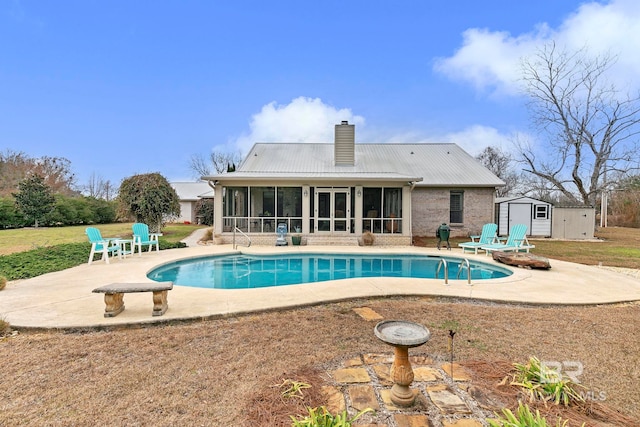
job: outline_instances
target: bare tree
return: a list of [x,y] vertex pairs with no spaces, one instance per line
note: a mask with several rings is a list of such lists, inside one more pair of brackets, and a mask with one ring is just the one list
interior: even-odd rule
[[190,162],[189,166],[193,173],[195,178],[199,179],[203,176],[225,173],[231,167],[239,164],[241,160],[241,156],[239,152],[234,152],[212,151],[207,159],[203,154],[195,154],[191,156]]
[[75,189],[76,176],[71,169],[71,163],[68,159],[61,157],[56,157],[44,156],[34,160],[34,164],[31,173],[44,177],[45,182],[52,190],[56,194],[60,194],[71,195],[78,194]]
[[476,159],[484,166],[505,182],[506,186],[497,188],[496,195],[499,197],[503,197],[512,194],[518,185],[518,176],[513,167],[513,161],[510,154],[507,153],[497,147],[487,146],[481,153],[476,156]]
[[575,203],[594,205],[600,192],[607,186],[606,176],[618,172],[628,172],[636,168],[637,152],[637,142],[635,138],[639,132],[640,96],[631,97],[621,94],[607,79],[607,74],[616,59],[609,55],[589,56],[586,48],[573,53],[561,52],[553,43],[544,47],[531,57],[523,60],[522,65],[523,80],[533,121],[541,135],[548,135],[545,146],[536,150],[530,143],[517,144],[525,171],[534,175]]
[[108,201],[114,199],[116,192],[113,186],[109,180],[105,180],[99,175],[92,173],[86,185],[83,186],[84,193],[89,197],[93,197],[99,199],[103,199]]
[[77,194],[74,188],[75,184],[75,176],[71,169],[71,163],[67,158],[46,156],[39,158],[33,158],[22,152],[17,152],[8,150],[0,154],[0,195],[6,195],[17,190],[19,182],[28,177],[34,175],[42,177],[45,183],[51,190],[55,194],[73,195]]
[[12,192],[18,191],[19,182],[26,177],[33,164],[33,160],[23,152],[16,152],[12,150],[7,150],[4,152],[0,153],[0,196],[10,196]]

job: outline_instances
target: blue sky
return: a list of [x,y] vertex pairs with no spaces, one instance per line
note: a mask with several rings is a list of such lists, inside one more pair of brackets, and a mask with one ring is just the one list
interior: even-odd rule
[[185,1],[0,0],[0,150],[22,151],[33,157],[52,156],[68,158],[81,186],[93,173],[116,184],[135,173],[160,172],[170,180],[193,180],[188,164],[191,155],[219,150],[247,151],[254,142],[332,142],[334,124],[346,119],[356,124],[356,142],[455,142],[474,155],[490,144],[508,150],[514,134],[528,134],[533,138],[522,96],[517,91],[517,61],[552,39],[573,50],[587,45],[593,51],[610,50],[620,58],[612,71],[615,82],[625,88],[637,89],[640,66],[640,1],[618,0],[596,2],[543,0],[525,2],[461,0],[456,2],[347,0],[339,1]]

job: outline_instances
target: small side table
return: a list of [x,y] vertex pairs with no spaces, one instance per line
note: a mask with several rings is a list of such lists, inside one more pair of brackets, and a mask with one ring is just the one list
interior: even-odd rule
[[[127,255],[131,255],[133,254],[134,246],[134,240],[132,239],[117,239],[116,242],[119,245],[120,249],[120,253],[125,259]],[[128,244],[128,249],[127,247]]]

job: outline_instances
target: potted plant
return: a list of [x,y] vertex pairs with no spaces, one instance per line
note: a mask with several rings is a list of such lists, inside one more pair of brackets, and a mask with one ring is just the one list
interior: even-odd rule
[[[300,245],[301,243],[302,236],[298,234],[293,234],[291,238],[292,240],[292,245]],[[301,232],[301,228],[298,226],[296,226],[295,229],[295,233],[299,233]]]
[[369,231],[365,231],[362,235],[362,241],[363,245],[368,246],[372,246],[374,242],[375,238],[374,234]]

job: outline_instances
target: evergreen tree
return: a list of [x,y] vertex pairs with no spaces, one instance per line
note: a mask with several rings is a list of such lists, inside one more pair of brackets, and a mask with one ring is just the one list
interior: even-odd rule
[[18,210],[25,216],[28,224],[34,223],[37,228],[40,220],[44,220],[47,215],[53,211],[56,202],[50,187],[45,184],[43,177],[35,174],[20,181],[18,185],[18,193],[11,193],[14,196]]

